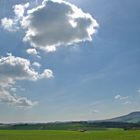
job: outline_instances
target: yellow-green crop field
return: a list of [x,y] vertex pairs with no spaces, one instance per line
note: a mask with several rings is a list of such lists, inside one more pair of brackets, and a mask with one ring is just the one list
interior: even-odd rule
[[76,132],[78,131],[56,131],[38,130],[0,130],[0,140],[140,140],[140,131],[129,131],[117,130],[118,129],[114,130],[98,131]]

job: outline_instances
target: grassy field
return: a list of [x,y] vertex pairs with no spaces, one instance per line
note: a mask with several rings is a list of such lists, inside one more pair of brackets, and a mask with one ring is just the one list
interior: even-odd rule
[[115,130],[97,131],[80,132],[72,131],[55,131],[37,130],[4,130],[0,130],[0,140],[140,140],[140,131],[126,131],[114,129]]

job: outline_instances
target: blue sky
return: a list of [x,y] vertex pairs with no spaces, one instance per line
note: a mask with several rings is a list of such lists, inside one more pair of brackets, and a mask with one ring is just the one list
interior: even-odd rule
[[[0,87],[0,101],[1,99],[0,108],[1,113],[0,118],[0,122],[41,122],[56,121],[79,120],[92,120],[108,118],[128,113],[132,111],[136,111],[140,110],[140,73],[140,55],[140,42],[139,38],[140,34],[140,6],[139,8],[140,2],[137,0],[130,1],[126,0],[113,0],[69,0],[69,2],[80,8],[85,12],[88,13],[98,22],[99,26],[96,33],[93,33],[92,37],[92,41],[83,41],[84,36],[78,44],[74,42],[70,45],[62,44],[55,51],[51,52],[42,51],[40,46],[32,46],[30,42],[35,40],[23,41],[25,34],[24,28],[17,31],[7,31],[1,23],[0,32],[0,53],[1,59],[4,57],[10,59],[13,55],[15,58],[19,57],[30,61],[30,63],[37,62],[41,65],[41,67],[35,66],[31,66],[30,70],[34,69],[34,71],[39,73],[38,75],[34,75],[40,80],[32,80],[33,77],[27,73],[30,77],[23,77],[25,80],[20,79],[21,77],[16,78],[12,76],[13,80],[12,89],[5,89],[5,87]],[[42,1],[38,0],[38,4],[33,1],[24,0],[20,1],[16,0],[10,1],[0,0],[0,19],[7,18],[13,19],[14,15],[13,9],[12,7],[17,4],[24,4],[28,2],[30,5],[28,9],[34,8],[40,5]],[[46,78],[40,78],[46,68],[54,72],[50,79],[47,74]],[[38,54],[34,55],[27,53],[27,49],[33,48],[33,47],[37,48]],[[15,103],[5,99],[5,93],[12,98]],[[22,97],[26,98],[24,102],[18,102]],[[3,73],[1,71],[3,65],[0,64],[0,77]],[[26,101],[27,108],[21,105]],[[53,28],[56,35],[55,28],[56,24]],[[6,86],[12,85],[10,83]],[[12,70],[17,70],[17,68]]]

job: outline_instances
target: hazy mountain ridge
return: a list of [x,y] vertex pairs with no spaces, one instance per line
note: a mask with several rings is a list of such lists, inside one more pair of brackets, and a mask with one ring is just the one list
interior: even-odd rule
[[133,112],[126,115],[110,119],[98,121],[79,121],[59,122],[41,123],[20,123],[0,124],[0,129],[3,130],[81,130],[79,131],[84,130],[105,130],[109,128],[120,128],[126,130],[140,130],[140,112]]
[[125,115],[118,117],[117,117],[110,119],[104,120],[107,121],[116,122],[120,122],[133,123],[140,123],[140,111],[136,111],[138,112],[133,112],[126,115]]

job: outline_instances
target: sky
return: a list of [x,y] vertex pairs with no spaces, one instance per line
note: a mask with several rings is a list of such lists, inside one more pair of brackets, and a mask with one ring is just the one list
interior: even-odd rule
[[8,123],[11,122],[42,122],[92,120],[97,120],[115,117],[135,111],[140,111],[140,106],[140,45],[140,0],[134,0],[133,1],[127,0],[69,0],[65,1],[57,0],[11,0],[13,1],[0,0],[0,113],[0,122]]

